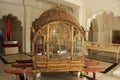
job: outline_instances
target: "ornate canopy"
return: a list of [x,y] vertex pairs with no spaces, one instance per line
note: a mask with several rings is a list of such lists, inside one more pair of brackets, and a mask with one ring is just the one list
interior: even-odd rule
[[64,21],[70,23],[72,24],[70,25],[74,25],[80,28],[81,33],[84,35],[84,33],[83,29],[79,24],[79,23],[74,16],[72,12],[67,9],[59,7],[55,7],[55,8],[50,9],[41,14],[41,15],[35,22],[35,26],[36,30],[40,29],[41,27],[52,22],[59,21]]

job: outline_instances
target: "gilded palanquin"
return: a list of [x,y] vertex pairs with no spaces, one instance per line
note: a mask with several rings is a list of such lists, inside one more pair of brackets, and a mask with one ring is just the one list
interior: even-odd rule
[[72,71],[80,71],[80,72],[84,70],[84,49],[84,32],[82,28],[79,24],[78,22],[70,11],[66,9],[59,7],[55,7],[57,8],[53,8],[46,11],[34,22],[34,26],[32,28],[33,35],[32,44],[33,64],[34,68],[34,72],[55,72]]

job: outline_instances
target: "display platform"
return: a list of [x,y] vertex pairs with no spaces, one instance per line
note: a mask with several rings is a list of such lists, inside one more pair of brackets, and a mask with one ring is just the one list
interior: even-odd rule
[[11,54],[18,54],[18,42],[16,41],[5,41],[3,47],[4,51],[4,55]]

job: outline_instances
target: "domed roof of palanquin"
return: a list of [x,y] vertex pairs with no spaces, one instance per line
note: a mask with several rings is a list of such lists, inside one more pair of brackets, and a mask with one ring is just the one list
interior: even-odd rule
[[57,21],[64,21],[69,22],[74,25],[78,27],[80,27],[80,28],[83,33],[84,34],[83,30],[80,26],[78,22],[74,16],[72,12],[67,9],[59,7],[55,7],[55,8],[50,9],[41,14],[41,15],[35,22],[35,26],[37,30],[43,26],[52,22]]

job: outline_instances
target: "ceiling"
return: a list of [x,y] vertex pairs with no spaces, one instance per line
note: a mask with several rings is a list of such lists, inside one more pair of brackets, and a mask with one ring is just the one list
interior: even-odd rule
[[120,5],[120,0],[78,0],[80,1],[87,7],[97,7],[95,6],[103,7],[112,5],[117,4],[119,3]]
[[[50,3],[50,2],[54,4],[55,3],[57,3],[65,5],[70,7],[70,6],[74,7],[79,6],[80,3],[84,6],[88,8],[94,7],[98,6],[96,7],[104,7],[112,5],[120,4],[120,0],[38,0],[36,1],[41,1],[45,2]],[[75,3],[72,3],[73,2]]]

